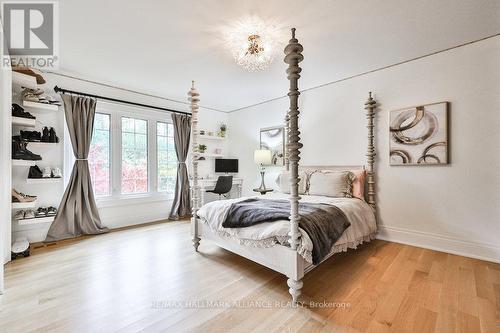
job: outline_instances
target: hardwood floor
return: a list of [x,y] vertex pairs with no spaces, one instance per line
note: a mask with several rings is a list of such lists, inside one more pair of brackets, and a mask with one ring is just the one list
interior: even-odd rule
[[169,222],[82,239],[78,242],[39,249],[30,257],[17,260],[6,266],[6,292],[0,299],[0,332],[23,332],[38,331],[79,332],[196,331],[319,332],[500,332],[500,265],[414,247],[381,241],[375,241],[349,253],[338,254],[307,275],[304,280],[304,307],[290,308],[287,304],[290,300],[284,276],[201,240],[200,253],[193,252],[189,232],[189,224],[185,222]]

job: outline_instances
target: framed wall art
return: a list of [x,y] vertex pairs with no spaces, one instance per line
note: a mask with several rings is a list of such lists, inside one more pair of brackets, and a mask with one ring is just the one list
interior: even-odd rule
[[266,149],[271,150],[272,154],[272,165],[281,166],[285,164],[285,126],[276,126],[274,127],[264,128],[260,130],[260,149]]
[[390,165],[443,165],[449,163],[448,146],[448,124],[449,102],[440,102],[436,103],[423,105],[392,111],[390,111],[390,126],[389,130],[390,134]]

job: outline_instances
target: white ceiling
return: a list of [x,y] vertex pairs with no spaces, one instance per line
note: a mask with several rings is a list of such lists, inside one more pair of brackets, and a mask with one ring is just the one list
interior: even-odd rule
[[237,20],[249,15],[255,15],[270,23],[283,28],[283,43],[287,43],[290,27],[297,27],[297,37],[304,47],[303,75],[300,84],[301,88],[308,88],[348,76],[433,52],[500,32],[500,1],[496,0],[308,0],[256,0],[252,1],[218,0],[180,0],[176,1],[142,0],[127,1],[121,0],[60,0],[60,71],[93,80],[184,101],[192,79],[196,79],[203,106],[229,111],[283,95],[287,92],[287,81],[281,52],[268,70],[256,73],[245,72],[235,64],[222,39],[222,32]]

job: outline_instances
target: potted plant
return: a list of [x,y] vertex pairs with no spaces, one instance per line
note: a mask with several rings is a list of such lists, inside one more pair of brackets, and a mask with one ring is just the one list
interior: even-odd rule
[[226,136],[227,127],[226,124],[222,123],[221,123],[220,127],[219,136],[223,138]]
[[208,147],[204,144],[199,144],[198,147],[198,151],[201,153],[205,153],[205,152],[207,148]]

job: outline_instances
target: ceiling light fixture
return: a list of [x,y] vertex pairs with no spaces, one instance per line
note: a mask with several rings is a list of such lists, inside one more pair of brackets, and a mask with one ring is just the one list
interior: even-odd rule
[[266,24],[260,19],[256,17],[248,17],[239,21],[233,26],[228,28],[225,38],[228,46],[236,63],[249,72],[261,71],[267,68],[273,62],[276,51],[278,47],[279,34],[278,30],[275,26]]

